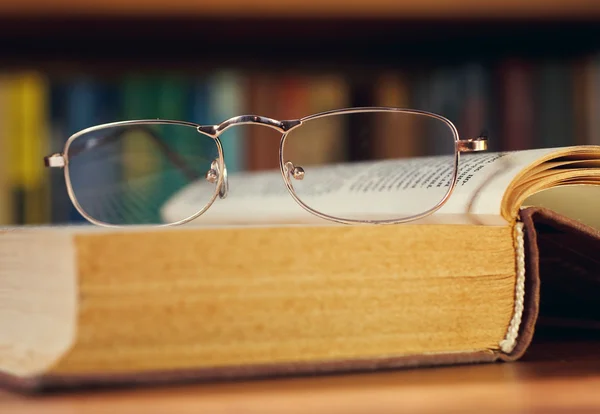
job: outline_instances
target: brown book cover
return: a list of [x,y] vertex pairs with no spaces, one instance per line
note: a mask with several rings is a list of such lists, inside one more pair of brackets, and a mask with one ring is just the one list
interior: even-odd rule
[[[382,117],[381,122],[371,126],[375,129],[373,147],[373,158],[378,159],[389,159],[407,157],[414,157],[422,154],[423,150],[420,145],[418,122],[414,121],[413,117],[397,116]],[[407,75],[403,73],[396,74],[386,73],[378,78],[375,85],[375,101],[378,106],[402,108],[410,108],[410,81]]]
[[[277,139],[278,135],[275,131],[269,130],[263,127],[251,125],[249,126],[244,126],[244,133],[247,134],[247,169],[256,171],[267,170],[278,168],[279,164],[278,152],[279,148]],[[246,105],[248,113],[267,117],[277,119],[279,102],[276,95],[273,91],[278,89],[279,83],[279,77],[273,74],[265,73],[252,73],[248,75],[247,84],[247,97],[248,101]]]

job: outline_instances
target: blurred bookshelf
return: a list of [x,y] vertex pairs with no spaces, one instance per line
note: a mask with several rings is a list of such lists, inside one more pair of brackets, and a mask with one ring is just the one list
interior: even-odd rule
[[[373,0],[274,1],[108,0],[102,2],[25,0],[0,2],[0,156],[0,224],[82,221],[69,204],[61,172],[43,169],[42,156],[60,149],[70,134],[94,124],[134,118],[165,118],[212,124],[242,113],[257,113],[279,119],[298,117],[337,107],[377,105],[408,107],[440,113],[452,120],[464,137],[488,130],[492,150],[510,150],[600,142],[600,2],[592,0],[553,1],[519,1],[433,0],[411,1]],[[266,153],[276,161],[278,147],[274,141],[264,148],[249,136],[235,141],[238,146],[227,149],[236,159],[227,165],[232,170],[255,169],[257,153]],[[374,141],[369,147],[350,148],[348,158],[355,159],[386,150],[386,145]],[[420,156],[419,150],[411,147],[407,156]]]

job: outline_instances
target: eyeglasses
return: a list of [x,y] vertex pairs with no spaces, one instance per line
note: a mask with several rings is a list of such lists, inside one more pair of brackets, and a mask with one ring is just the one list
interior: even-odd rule
[[[281,121],[254,115],[237,116],[216,125],[206,125],[170,120],[138,120],[109,123],[88,128],[74,134],[67,141],[62,152],[45,157],[46,167],[63,167],[69,197],[79,213],[91,223],[104,226],[117,226],[149,224],[163,226],[184,224],[202,216],[214,202],[238,191],[247,195],[253,192],[252,186],[269,175],[250,171],[227,175],[226,158],[221,139],[227,139],[225,131],[240,125],[256,125],[269,127],[283,134],[279,144],[279,170],[288,192],[299,205],[317,217],[340,223],[398,224],[424,218],[441,208],[451,195],[457,183],[460,153],[487,150],[487,138],[460,139],[456,127],[445,117],[425,111],[384,107],[365,107],[328,111],[298,119]],[[261,201],[254,207],[268,216],[281,208],[270,199],[277,191],[272,188],[272,181],[262,181],[267,188],[252,197]],[[399,159],[399,146],[428,146],[433,157]],[[247,208],[243,203],[234,207],[240,214]],[[348,156],[349,145],[355,155]],[[397,196],[388,193],[398,190]]]

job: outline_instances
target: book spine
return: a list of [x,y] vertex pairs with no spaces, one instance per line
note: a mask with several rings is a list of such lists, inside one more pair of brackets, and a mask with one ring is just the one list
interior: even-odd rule
[[[249,170],[270,170],[279,168],[279,161],[277,141],[273,139],[274,135],[261,126],[248,126],[246,129],[248,140],[247,165]],[[279,81],[276,77],[261,73],[251,73],[247,80],[247,107],[250,114],[259,114],[267,117],[276,118],[276,115],[278,102],[275,102],[273,91],[277,90]]]
[[587,111],[587,122],[588,126],[587,135],[587,143],[595,145],[600,145],[600,62],[600,54],[598,54],[592,58],[589,65],[588,82],[588,88],[590,94],[585,106]]
[[535,144],[535,134],[534,91],[533,86],[534,74],[533,67],[528,63],[521,60],[507,60],[499,68],[500,101],[501,130],[502,150],[521,150],[533,148]]
[[[244,101],[244,96],[247,92],[244,88],[244,77],[241,73],[232,70],[228,70],[216,74],[209,79],[208,92],[208,116],[203,122],[208,122],[214,124],[220,123],[230,118],[246,112]],[[247,168],[247,160],[245,155],[248,148],[244,128],[237,127],[225,131],[221,137],[225,160],[228,171],[232,173],[243,171]]]
[[46,115],[47,117],[48,86],[47,79],[38,72],[23,72],[11,77],[8,87],[8,94],[9,104],[6,129],[9,137],[9,176],[12,184],[13,198],[15,200],[16,224],[38,224],[48,222],[50,218],[49,199],[50,195],[46,172],[41,161],[50,147]]
[[[66,103],[66,123],[67,137],[76,133],[95,124],[95,115],[98,109],[96,103],[98,92],[95,87],[94,81],[90,77],[84,76],[79,76],[69,81],[67,85],[65,93]],[[92,170],[86,169],[85,186],[93,186],[92,180],[104,176],[105,171],[102,171],[102,164]],[[73,222],[85,222],[84,218],[72,205],[69,206],[68,221]]]
[[[414,137],[419,133],[414,129],[418,126],[407,117],[400,116],[392,118],[384,117],[381,122],[374,126],[373,157],[377,159],[383,159],[404,158],[418,156],[421,152],[420,141]],[[411,99],[410,80],[405,72],[388,72],[380,75],[377,79],[375,85],[375,98],[377,106],[407,108],[411,108]]]
[[0,124],[5,127],[0,128],[0,225],[5,225],[13,223],[13,209],[14,211],[12,189],[11,174],[9,166],[10,164],[10,146],[12,138],[8,133],[6,126],[9,121],[8,117],[9,99],[9,80],[7,75],[0,76]]
[[535,146],[548,148],[566,146],[572,143],[573,123],[572,84],[571,67],[561,62],[555,61],[546,61],[541,63],[536,72],[537,114],[537,134]]

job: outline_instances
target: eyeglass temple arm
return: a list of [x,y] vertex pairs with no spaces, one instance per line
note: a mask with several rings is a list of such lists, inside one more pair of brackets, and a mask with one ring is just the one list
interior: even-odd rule
[[[183,172],[189,180],[195,180],[201,178],[195,171],[188,167],[187,163],[182,158],[179,154],[169,148],[151,128],[139,125],[135,125],[130,128],[132,129],[140,129],[148,133],[155,145],[157,145],[160,151],[166,156],[169,161]],[[121,130],[116,133],[108,135],[99,140],[97,144],[92,147],[83,147],[78,149],[74,149],[69,152],[70,157],[76,156],[88,149],[108,144],[113,142],[120,138],[124,131]],[[45,157],[45,165],[48,167],[64,167],[64,159],[62,154],[52,154],[52,155]]]

